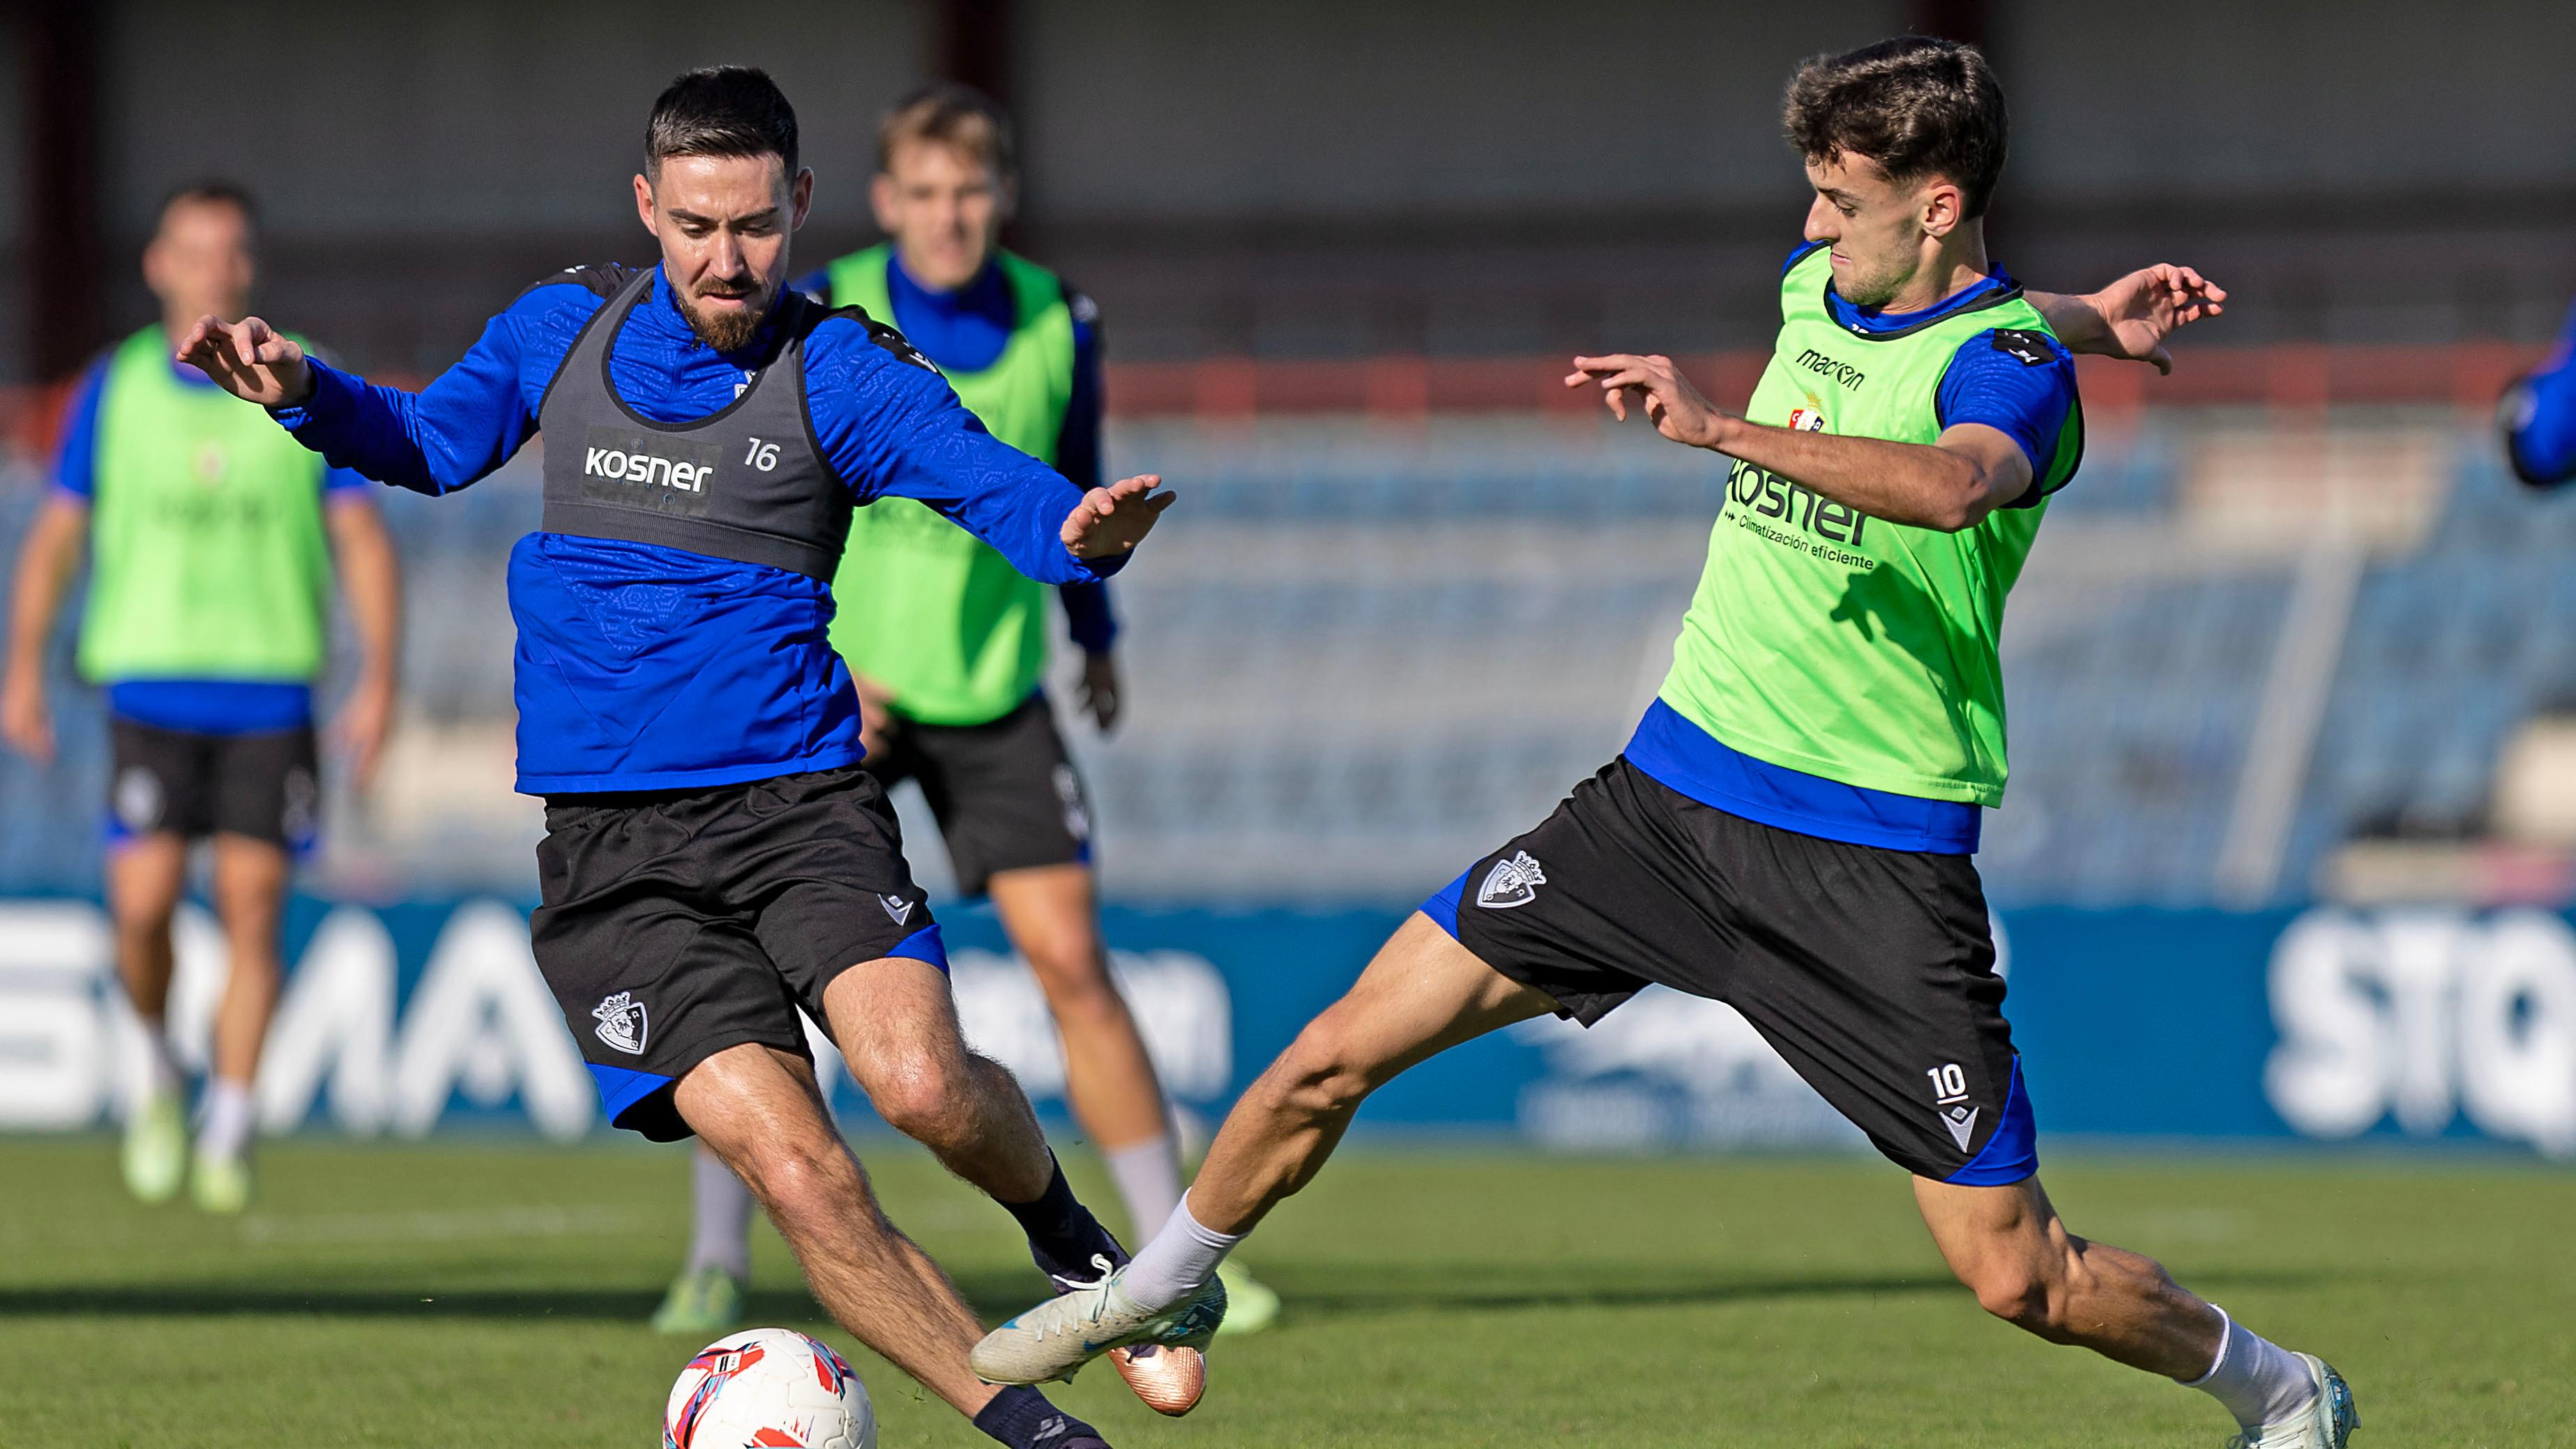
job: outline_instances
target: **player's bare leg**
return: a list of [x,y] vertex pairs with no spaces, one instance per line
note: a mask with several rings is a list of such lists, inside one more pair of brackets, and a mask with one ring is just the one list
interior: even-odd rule
[[[1023,1092],[1005,1068],[965,1047],[945,972],[910,958],[888,958],[842,972],[825,990],[825,1011],[854,1078],[887,1123],[929,1147],[945,1166],[1011,1211],[1030,1235],[1033,1258],[1059,1288],[1099,1278],[1120,1253],[1114,1239],[1074,1200]],[[1196,1406],[1204,1385],[1204,1363],[1193,1353],[1122,1355],[1117,1370],[1139,1397],[1162,1413],[1181,1414]]]
[[252,1090],[262,1047],[277,1000],[282,971],[278,935],[292,867],[288,852],[276,844],[243,836],[220,833],[213,843],[213,887],[217,914],[229,948],[230,971],[214,1024],[213,1069],[196,1144],[192,1191],[200,1208],[232,1214],[246,1209],[252,1188],[247,1152],[254,1125]]
[[[987,887],[1008,937],[1032,967],[1064,1042],[1069,1106],[1102,1152],[1114,1155],[1159,1143],[1168,1157],[1170,1140],[1164,1096],[1132,1013],[1111,978],[1098,927],[1093,873],[1080,863],[997,871]],[[1173,1185],[1163,1202],[1139,1201],[1129,1193],[1132,1226],[1150,1232],[1178,1199],[1177,1165],[1167,1173]]]
[[870,962],[840,973],[824,991],[827,1023],[859,1086],[886,1123],[928,1147],[950,1171],[1004,1204],[1031,1202],[1045,1193],[1055,1172],[1054,1159],[1026,1097],[1006,1069],[966,1047],[945,973],[925,962],[899,957]]
[[1249,1232],[1273,1206],[1313,1181],[1368,1094],[1414,1064],[1476,1037],[1555,1009],[1548,996],[1497,973],[1419,911],[1397,929],[1347,994],[1314,1020],[1249,1089],[1227,1118],[1185,1199],[1192,1218],[1215,1233],[1237,1237]]
[[167,1201],[183,1184],[187,1162],[183,1085],[167,1041],[166,1010],[174,963],[171,921],[184,887],[188,843],[176,834],[158,832],[123,841],[108,852],[105,875],[120,978],[143,1029],[148,1060],[145,1092],[133,1105],[125,1130],[121,1164],[129,1190],[146,1202]]
[[771,1048],[746,1043],[717,1053],[688,1072],[675,1089],[674,1104],[691,1129],[750,1187],[796,1254],[818,1301],[842,1327],[969,1417],[982,1410],[997,1391],[976,1379],[964,1361],[980,1325],[944,1274],[882,1214],[863,1171],[833,1128],[807,1062]]
[[2159,1264],[2141,1254],[2078,1237],[2065,1228],[2036,1177],[2009,1186],[1961,1186],[1917,1177],[1913,1181],[1918,1206],[1949,1266],[1987,1311],[2050,1342],[2084,1347],[2126,1365],[2206,1388],[2236,1415],[2250,1442],[2338,1449],[2357,1422],[2348,1391],[2333,1370],[2312,1357],[2289,1353],[2232,1323],[2219,1309],[2180,1287]]
[[[1229,1115],[1173,1221],[1123,1270],[1093,1291],[1063,1295],[1004,1324],[977,1347],[976,1371],[999,1382],[1037,1382],[1064,1376],[1096,1354],[1129,1342],[1202,1342],[1215,1326],[1209,1319],[1213,1278],[1225,1255],[1270,1209],[1314,1179],[1368,1095],[1407,1068],[1449,1047],[1554,1009],[1552,999],[1495,971],[1420,912],[1399,928],[1348,993],[1314,1021],[1250,1088]],[[1213,1296],[1213,1316],[1222,1316],[1222,1295]]]

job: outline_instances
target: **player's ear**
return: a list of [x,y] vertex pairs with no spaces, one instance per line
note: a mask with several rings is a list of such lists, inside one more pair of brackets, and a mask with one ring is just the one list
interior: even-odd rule
[[889,235],[895,233],[899,209],[899,193],[894,177],[881,169],[872,178],[869,191],[871,209],[879,230]]
[[1953,231],[1964,218],[1964,198],[1959,188],[1949,181],[1936,179],[1926,190],[1922,197],[1920,219],[1924,233],[1935,238],[1944,237]]
[[998,224],[1007,224],[1015,218],[1018,195],[1018,179],[1016,173],[1005,173],[998,180],[996,190],[997,203],[996,218]]
[[798,173],[791,187],[791,230],[801,228],[809,214],[813,191],[814,173],[810,168],[802,168]]
[[633,177],[633,188],[639,220],[647,231],[659,236],[655,220],[655,209],[652,183],[646,175],[639,173]]

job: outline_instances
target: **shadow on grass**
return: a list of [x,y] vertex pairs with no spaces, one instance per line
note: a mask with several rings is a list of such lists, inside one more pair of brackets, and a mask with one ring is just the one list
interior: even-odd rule
[[[438,1285],[359,1285],[311,1282],[190,1282],[0,1288],[0,1320],[40,1318],[297,1316],[428,1321],[459,1319],[643,1324],[659,1302],[659,1290],[530,1287],[441,1289]],[[1289,1283],[1287,1299],[1297,1320],[1351,1320],[1420,1311],[1505,1311],[1534,1308],[1659,1308],[1839,1297],[1964,1293],[1946,1274],[1830,1275],[1764,1280],[1717,1278],[1628,1285],[1578,1281],[1532,1284],[1527,1278],[1430,1282],[1381,1277],[1367,1286]],[[990,1322],[1037,1302],[1044,1288],[1033,1275],[967,1275],[959,1283],[971,1305]],[[746,1296],[747,1323],[811,1324],[823,1321],[821,1310],[801,1290],[759,1287]],[[2240,1272],[2195,1275],[2195,1281],[2211,1288],[2298,1287],[2320,1280],[2314,1273]]]

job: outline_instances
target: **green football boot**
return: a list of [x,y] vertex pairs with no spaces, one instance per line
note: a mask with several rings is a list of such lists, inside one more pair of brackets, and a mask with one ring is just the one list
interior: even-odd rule
[[1219,1265],[1218,1276],[1226,1288],[1228,1307],[1225,1317],[1216,1330],[1217,1336],[1242,1336],[1260,1332],[1277,1322],[1282,1306],[1279,1294],[1260,1282],[1236,1260],[1230,1258]]
[[253,1195],[254,1177],[247,1154],[215,1155],[201,1153],[196,1156],[191,1181],[191,1192],[194,1203],[202,1211],[215,1215],[236,1216],[247,1210]]
[[121,1166],[126,1185],[135,1198],[149,1205],[173,1200],[183,1184],[189,1159],[184,1107],[176,1093],[156,1092],[138,1105],[126,1122],[121,1153]]
[[658,1333],[705,1342],[738,1324],[743,1315],[743,1285],[720,1267],[710,1266],[685,1272],[674,1281],[650,1322]]

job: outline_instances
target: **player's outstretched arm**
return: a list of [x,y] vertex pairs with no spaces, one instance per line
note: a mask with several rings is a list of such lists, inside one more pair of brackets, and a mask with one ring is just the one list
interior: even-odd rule
[[2078,295],[2025,291],[2025,298],[2042,313],[2051,330],[2070,351],[2152,363],[2162,375],[2172,372],[2173,361],[2164,344],[2168,337],[2190,323],[2223,314],[2227,292],[2186,265],[2157,264],[2126,275],[2095,293]]
[[880,497],[906,497],[922,502],[996,549],[1025,576],[1049,584],[1094,582],[1114,572],[1172,499],[1152,491],[1160,479],[1150,475],[1122,480],[1105,488],[1081,489],[1046,464],[993,438],[958,401],[934,367],[889,327],[847,327],[833,321],[815,330],[806,348],[809,416],[826,459],[864,503]]
[[2020,445],[1998,428],[1972,423],[1949,427],[1934,444],[1913,444],[1809,432],[1758,424],[1712,405],[1663,355],[1616,355],[1576,358],[1566,386],[1598,385],[1609,410],[1624,422],[1632,408],[1643,412],[1667,439],[1729,455],[1797,482],[1829,500],[1893,523],[1953,532],[1973,526],[1995,509],[2010,504],[2032,485],[2032,468]]
[[418,393],[376,384],[310,356],[293,340],[256,317],[234,324],[206,317],[183,339],[177,353],[235,395],[267,407],[293,437],[335,465],[391,485],[436,496],[466,486],[501,466],[536,429],[521,380],[523,332],[551,320],[545,315],[557,309],[598,305],[585,286],[539,285],[493,319],[467,355]]

